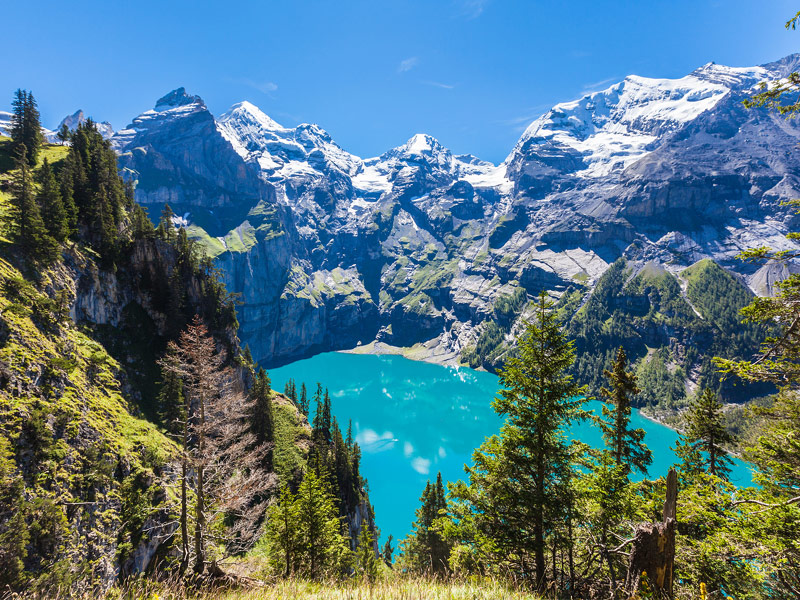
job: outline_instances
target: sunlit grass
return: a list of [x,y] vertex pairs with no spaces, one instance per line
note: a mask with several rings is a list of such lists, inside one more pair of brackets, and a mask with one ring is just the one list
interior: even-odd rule
[[[443,581],[397,575],[391,575],[371,584],[350,580],[335,582],[328,581],[318,582],[290,579],[261,584],[255,582],[249,588],[231,589],[218,589],[202,592],[192,591],[172,585],[158,584],[144,581],[131,584],[125,589],[113,589],[105,596],[105,600],[182,600],[186,599],[209,600],[270,600],[289,599],[312,600],[359,600],[364,599],[391,600],[534,600],[540,597],[531,593],[512,589],[493,579],[482,579]],[[87,594],[85,598],[98,597]]]

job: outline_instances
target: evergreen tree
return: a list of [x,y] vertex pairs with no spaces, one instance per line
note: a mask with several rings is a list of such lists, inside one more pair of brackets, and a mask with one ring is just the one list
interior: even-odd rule
[[40,117],[35,99],[31,93],[25,90],[18,89],[15,93],[15,97],[12,103],[13,111],[11,122],[11,137],[15,144],[22,149],[24,159],[30,167],[35,166],[44,139],[41,130]]
[[167,242],[173,242],[177,238],[173,221],[174,213],[168,202],[162,210],[158,225],[156,229],[156,233],[159,238]]
[[370,529],[365,518],[361,523],[361,529],[358,541],[356,557],[356,566],[358,575],[361,579],[370,583],[374,582],[377,578],[379,573],[379,566],[374,547],[374,541]]
[[281,489],[278,502],[269,510],[265,535],[265,540],[269,558],[275,572],[281,573],[287,578],[294,574],[297,569],[300,556],[300,524],[296,509],[294,496],[285,484]]
[[325,390],[322,408],[322,414],[320,422],[321,428],[321,433],[323,438],[326,443],[330,444],[332,440],[331,432],[332,420],[332,412],[331,401],[327,387]]
[[242,361],[245,366],[251,367],[255,364],[252,356],[252,353],[250,349],[249,344],[246,344],[242,353]]
[[144,208],[137,204],[135,204],[132,210],[130,218],[131,220],[131,231],[134,240],[143,239],[152,239],[155,235],[155,230]]
[[70,232],[69,220],[53,170],[46,157],[38,173],[39,192],[37,198],[45,225],[51,237],[61,244],[65,241]]
[[69,156],[64,162],[65,163],[60,172],[58,181],[60,194],[67,218],[68,236],[72,237],[78,232],[78,213],[73,196],[72,170],[75,166],[74,161],[71,161]]
[[71,135],[71,133],[66,123],[62,123],[57,133],[57,137],[62,144],[63,145],[69,142]]
[[681,438],[684,444],[688,443],[700,454],[701,464],[709,474],[728,480],[732,461],[723,446],[734,442],[733,437],[725,428],[722,412],[722,406],[714,392],[706,388],[691,404],[686,416],[686,431]]
[[290,399],[295,406],[297,406],[298,400],[295,380],[294,382],[293,378],[290,383],[290,393],[289,395]]
[[178,365],[174,354],[167,354],[162,362],[171,361],[170,367],[161,366],[161,383],[157,398],[161,422],[166,430],[176,437],[180,437],[186,426],[187,413],[182,380],[178,372]]
[[682,435],[680,435],[675,445],[672,449],[679,461],[675,466],[681,480],[681,485],[687,485],[693,482],[697,475],[704,472],[703,458],[696,444]]
[[353,444],[352,419],[348,419],[348,426],[346,434],[345,443],[348,450],[352,450]]
[[266,471],[272,471],[273,465],[274,424],[271,397],[270,380],[265,370],[261,368],[256,374],[254,383],[250,391],[252,411],[250,417],[250,429],[255,439],[255,443],[265,449],[264,458],[262,466]]
[[390,568],[392,568],[393,562],[393,556],[394,548],[392,545],[393,537],[390,533],[384,545],[382,555],[385,564]]
[[421,505],[416,512],[416,519],[412,526],[412,532],[401,544],[403,551],[403,562],[409,570],[436,575],[446,573],[449,569],[448,562],[450,551],[450,545],[442,536],[435,526],[435,521],[446,516],[447,505],[441,476],[439,472],[436,485],[428,481],[420,499]]
[[309,402],[307,394],[307,388],[304,382],[301,385],[301,391],[298,408],[302,414],[306,417],[308,417],[309,411]]
[[302,572],[313,579],[335,574],[341,566],[344,552],[349,552],[348,544],[340,532],[340,524],[334,498],[323,479],[319,477],[311,469],[305,473],[297,494],[295,504],[300,526],[300,542],[299,546]]
[[19,145],[18,150],[12,193],[12,211],[16,223],[15,234],[15,239],[25,254],[36,260],[51,261],[57,257],[58,249],[56,241],[49,235],[42,219],[39,207],[35,199],[30,170],[25,159],[25,145]]
[[[568,484],[574,475],[574,443],[567,440],[565,432],[573,421],[581,416],[586,389],[576,383],[568,372],[575,359],[574,343],[567,339],[559,324],[558,317],[544,292],[540,295],[534,322],[527,324],[526,330],[517,343],[516,354],[508,359],[499,374],[503,388],[493,403],[494,410],[507,419],[499,435],[488,439],[473,455],[475,465],[467,469],[470,479],[470,486],[456,485],[453,491],[454,500],[472,507],[473,513],[469,519],[490,538],[481,544],[482,548],[491,548],[496,560],[510,560],[523,576],[531,578],[540,590],[547,586],[545,543],[547,532],[558,529],[566,523],[567,513],[551,509],[567,505],[563,496],[570,488]],[[533,574],[526,571],[531,562],[535,568]]]
[[603,387],[600,392],[603,399],[602,418],[598,420],[606,446],[611,453],[616,466],[623,466],[626,472],[638,471],[646,475],[647,468],[652,462],[652,454],[644,443],[645,429],[630,429],[630,423],[632,399],[640,391],[636,384],[636,374],[632,371],[627,371],[627,360],[624,349],[620,347],[611,370],[606,369],[603,373],[609,384],[609,388]]

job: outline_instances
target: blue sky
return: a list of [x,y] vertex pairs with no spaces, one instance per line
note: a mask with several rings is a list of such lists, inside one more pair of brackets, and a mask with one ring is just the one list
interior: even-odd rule
[[268,0],[213,2],[175,0],[31,1],[4,3],[0,16],[5,51],[0,77],[0,107],[7,110],[16,87],[34,91],[46,126],[54,127],[63,116],[81,107],[98,120],[107,120],[119,129],[171,89],[181,86],[202,97],[216,116],[239,100],[250,100],[283,125],[318,122],[344,149],[364,157],[377,155],[419,132],[431,133],[456,153],[471,153],[496,163],[504,159],[527,124],[552,105],[609,85],[631,73],[654,77],[680,77],[709,61],[736,66],[762,64],[800,50],[800,32],[785,31],[782,24],[799,9],[796,2],[780,0],[621,0],[613,1],[473,0],[347,1]]

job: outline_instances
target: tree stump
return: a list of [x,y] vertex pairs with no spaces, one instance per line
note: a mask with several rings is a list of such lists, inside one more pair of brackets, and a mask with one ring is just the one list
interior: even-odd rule
[[659,597],[673,598],[673,590],[677,493],[677,477],[674,469],[670,469],[667,480],[666,498],[663,512],[663,522],[640,525],[635,533],[626,580],[626,590],[631,595],[640,589],[645,573],[648,586]]

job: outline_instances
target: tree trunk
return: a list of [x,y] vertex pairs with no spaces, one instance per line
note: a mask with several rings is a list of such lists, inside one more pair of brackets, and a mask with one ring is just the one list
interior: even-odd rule
[[204,398],[199,398],[200,418],[200,432],[198,438],[199,461],[196,467],[197,478],[196,495],[195,557],[195,564],[194,569],[197,574],[202,574],[205,566],[204,545],[204,541],[203,537],[205,525],[204,486],[204,470],[203,465],[205,446],[205,434],[204,430],[205,422],[205,405]]
[[641,525],[637,528],[630,557],[630,562],[626,580],[626,590],[630,595],[640,590],[642,579],[646,576],[649,587],[662,596],[669,598],[673,597],[677,491],[677,477],[674,470],[670,469],[667,479],[666,497],[663,514],[664,522]]
[[181,534],[181,543],[182,555],[180,569],[182,575],[188,567],[189,559],[188,521],[187,500],[187,468],[185,456],[182,461],[181,492],[181,514],[180,518]]
[[189,547],[188,524],[187,487],[187,457],[189,437],[188,428],[188,421],[189,407],[187,401],[183,425],[183,445],[181,484],[181,515],[180,520],[181,532],[182,554],[180,569],[181,574],[185,573],[189,563]]

